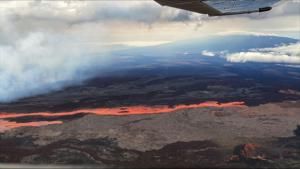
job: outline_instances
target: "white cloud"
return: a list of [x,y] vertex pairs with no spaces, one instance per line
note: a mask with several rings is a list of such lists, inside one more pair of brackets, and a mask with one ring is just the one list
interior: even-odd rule
[[295,68],[300,68],[300,65],[293,65],[283,64],[279,64],[277,65],[286,67]]
[[244,52],[229,54],[226,57],[229,62],[254,62],[275,63],[296,64],[300,64],[300,43],[295,43],[297,44],[290,44],[272,48],[254,49],[253,49],[248,52]]
[[203,50],[201,54],[204,56],[208,56],[212,57],[215,56],[215,53],[210,51],[204,50]]
[[257,49],[257,51],[264,52],[269,52],[281,54],[285,55],[296,56],[300,57],[300,43],[296,43],[294,44],[284,45],[273,48],[267,48]]
[[206,17],[191,12],[187,12],[183,10],[179,10],[171,8],[164,8],[159,5],[153,1],[144,2],[138,1],[42,1],[38,2],[28,1],[26,2],[21,2],[20,5],[15,4],[15,6],[11,5],[3,6],[7,13],[9,13],[15,17],[15,19],[32,19],[36,21],[38,20],[55,21],[55,20],[69,24],[78,24],[87,22],[116,21],[123,21],[147,23],[148,24],[160,22],[171,22],[194,21]]
[[268,33],[257,32],[241,31],[223,31],[225,32],[220,32],[216,34],[221,36],[240,35],[246,35],[261,36],[276,36],[276,34]]

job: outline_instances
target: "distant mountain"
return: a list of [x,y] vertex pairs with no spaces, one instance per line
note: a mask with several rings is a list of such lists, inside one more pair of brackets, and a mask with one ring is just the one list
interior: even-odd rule
[[200,39],[194,39],[185,41],[177,42],[155,46],[134,48],[116,51],[114,54],[119,55],[142,56],[169,56],[183,54],[200,54],[203,50],[216,52],[217,51],[238,52],[246,51],[250,49],[258,48],[262,48],[273,47],[284,44],[296,43],[300,40],[284,37],[274,36],[267,36],[245,35],[229,35],[227,36],[216,36],[204,37]]

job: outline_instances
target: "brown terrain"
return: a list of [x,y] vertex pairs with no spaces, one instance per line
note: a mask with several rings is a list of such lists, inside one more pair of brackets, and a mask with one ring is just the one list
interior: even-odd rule
[[[78,86],[73,86],[61,90],[21,99],[13,102],[0,104],[0,168],[14,167],[41,168],[46,167],[69,168],[205,168],[300,168],[300,126],[300,111],[299,82],[300,76],[290,72],[299,72],[299,69],[277,65],[263,64],[248,64],[224,65],[223,61],[217,64],[195,65],[155,68],[132,69],[115,73],[106,77],[98,77]],[[196,60],[192,58],[191,63]]]
[[0,149],[0,160],[6,163],[47,164],[78,164],[91,167],[116,168],[122,167],[137,168],[196,168],[219,167],[283,167],[296,168],[300,166],[300,139],[296,135],[300,132],[296,130],[300,117],[299,101],[288,101],[280,103],[270,103],[252,107],[240,106],[217,107],[212,106],[198,107],[185,107],[166,113],[121,115],[100,115],[96,113],[87,114],[82,117],[65,121],[61,123],[38,127],[23,127],[9,130],[1,134]]

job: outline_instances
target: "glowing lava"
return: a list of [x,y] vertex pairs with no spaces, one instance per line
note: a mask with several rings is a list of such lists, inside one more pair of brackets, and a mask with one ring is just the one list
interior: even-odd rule
[[[55,113],[51,112],[47,112],[25,113],[0,113],[0,124],[2,128],[13,128],[29,126],[39,126],[53,124],[60,124],[63,122],[59,121],[46,122],[44,121],[39,122],[19,123],[11,122],[4,120],[8,118],[13,118],[33,116],[41,116],[46,117],[74,115],[81,113],[88,113],[98,115],[122,116],[135,115],[158,114],[165,113],[169,113],[173,112],[177,110],[188,109],[198,108],[213,107],[221,108],[236,107],[241,108],[245,107],[245,103],[243,102],[217,103],[219,102],[203,102],[205,103],[186,105],[183,104],[172,107],[168,106],[132,106],[128,107],[106,108],[83,109],[66,112],[59,112]],[[1,127],[0,130],[1,132]]]
[[11,129],[21,127],[36,127],[48,125],[55,124],[62,124],[62,121],[45,121],[35,122],[19,123],[13,122],[2,120],[0,120],[0,132],[1,132]]

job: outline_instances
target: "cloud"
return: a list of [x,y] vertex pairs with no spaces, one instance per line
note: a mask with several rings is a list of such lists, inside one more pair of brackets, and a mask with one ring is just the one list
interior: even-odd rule
[[[30,1],[17,8],[7,8],[15,20],[23,20],[34,21],[41,20],[50,22],[53,21],[61,22],[69,24],[79,24],[89,22],[104,22],[121,21],[136,22],[140,23],[151,24],[159,22],[180,22],[195,21],[205,17],[205,16],[200,15],[182,10],[178,10],[173,8],[167,8],[162,7],[153,1],[148,2],[132,1],[62,1],[58,1],[54,2],[48,1],[30,2]],[[23,11],[18,9],[23,8]]]
[[241,63],[250,62],[254,62],[275,63],[296,64],[300,64],[300,43],[297,43],[293,44],[285,45],[281,46],[272,48],[254,49],[253,49],[248,52],[244,52],[229,54],[226,57],[227,61],[232,62],[243,62]]
[[[207,16],[195,13],[162,6],[153,1],[67,1],[42,1],[0,1],[0,8],[1,15],[0,20],[0,25],[5,25],[0,27],[0,43],[8,43],[27,36],[33,32],[57,32],[65,34],[71,34],[74,36],[80,36],[88,42],[115,43],[119,42],[142,41],[170,41],[177,37],[172,33],[177,30],[178,24],[187,28],[191,27],[195,28],[202,24],[203,20],[207,19]],[[101,33],[104,30],[108,31],[99,37],[99,29]],[[187,37],[185,34],[181,37]],[[163,30],[164,34],[161,33]]]
[[290,15],[294,15],[298,16],[300,12],[299,6],[300,4],[300,0],[285,0],[280,2],[272,8],[272,13],[267,13],[267,17],[274,17]]
[[284,54],[292,56],[296,56],[300,57],[300,43],[296,43],[294,44],[284,45],[273,48],[265,48],[254,50],[252,51],[268,52],[276,53],[279,54],[283,54],[284,56]]
[[208,56],[212,57],[215,56],[215,53],[210,51],[204,50],[203,50],[201,54],[204,56]]
[[[16,40],[9,36],[23,36],[23,38],[32,32],[39,31],[47,31],[67,33],[78,33],[77,36],[88,36],[88,41],[111,41],[115,42],[126,41],[171,41],[185,39],[191,37],[200,37],[201,35],[214,34],[229,31],[240,31],[275,34],[277,35],[290,33],[290,36],[299,36],[299,23],[295,22],[299,16],[300,0],[286,1],[275,7],[272,11],[266,13],[246,15],[217,17],[212,17],[169,7],[163,7],[153,1],[80,1],[76,0],[54,1],[0,1],[0,7],[1,15],[0,20],[0,24],[5,26],[0,26],[0,43],[3,41]],[[105,29],[109,30],[105,35],[108,37],[104,40],[103,37],[97,38],[97,29]],[[10,24],[6,25],[8,19]],[[2,31],[4,29],[10,31]]]

